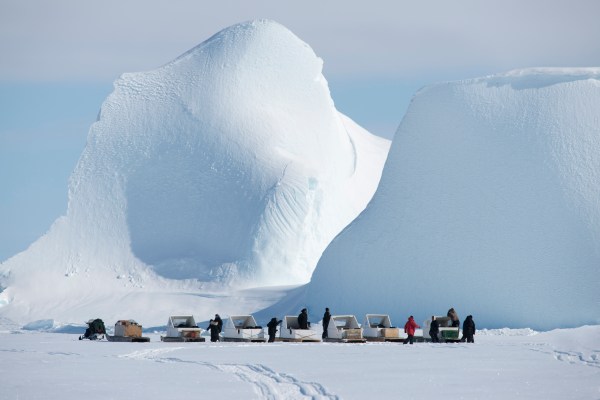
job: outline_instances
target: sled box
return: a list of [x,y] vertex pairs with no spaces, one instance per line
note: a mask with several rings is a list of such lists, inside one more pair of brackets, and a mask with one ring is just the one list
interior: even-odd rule
[[343,330],[343,338],[346,339],[362,339],[362,330],[359,328],[352,328],[348,329]]
[[398,338],[400,333],[399,330],[399,328],[382,328],[381,331],[381,337],[392,338]]
[[132,337],[142,337],[142,326],[131,320],[119,320],[115,325],[115,329],[114,334],[115,336]]
[[200,332],[198,331],[191,331],[187,330],[189,331],[182,331],[181,333],[181,337],[192,339],[199,338],[200,336]]
[[455,330],[442,330],[441,333],[442,338],[447,339],[458,339],[459,335],[459,331],[458,328]]

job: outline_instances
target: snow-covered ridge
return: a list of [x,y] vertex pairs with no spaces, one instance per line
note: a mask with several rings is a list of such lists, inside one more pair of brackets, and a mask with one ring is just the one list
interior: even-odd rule
[[[367,209],[331,243],[319,262],[307,291],[308,306],[326,305],[340,313],[390,312],[396,321],[412,314],[420,321],[432,315],[444,315],[449,307],[455,307],[462,318],[471,314],[486,327],[527,327],[545,329],[598,323],[600,298],[600,183],[600,91],[599,68],[575,69],[534,69],[513,71],[496,76],[431,85],[421,90],[414,98],[395,136],[379,187]],[[335,296],[330,295],[331,288],[336,288]]]

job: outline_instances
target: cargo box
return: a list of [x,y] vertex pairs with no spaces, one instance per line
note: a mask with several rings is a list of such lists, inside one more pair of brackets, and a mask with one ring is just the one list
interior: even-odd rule
[[130,337],[142,337],[142,326],[136,322],[132,320],[119,320],[115,325],[115,329],[114,334],[115,336]]
[[383,328],[379,331],[381,332],[381,336],[387,338],[398,338],[400,334],[400,332],[399,328]]

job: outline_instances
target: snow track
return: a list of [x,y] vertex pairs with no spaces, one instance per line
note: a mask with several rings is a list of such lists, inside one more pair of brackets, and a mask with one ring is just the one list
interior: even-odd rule
[[583,353],[579,352],[562,351],[554,350],[554,358],[560,361],[567,362],[571,364],[579,364],[597,368],[600,368],[600,351],[593,353],[587,358]]
[[265,399],[338,399],[339,397],[328,392],[321,384],[313,382],[304,382],[299,380],[288,374],[281,374],[263,365],[257,364],[221,364],[221,365],[206,363],[205,365],[219,370],[225,372],[233,374],[243,381],[252,384],[256,393]]
[[535,347],[530,349],[530,350],[552,356],[555,360],[569,363],[570,364],[587,366],[589,367],[600,368],[600,350],[591,350],[588,355],[587,352],[561,350],[553,348],[554,349],[549,349],[545,348],[545,344],[540,344]]
[[185,348],[177,347],[175,348],[162,348],[137,351],[118,356],[120,358],[152,361],[162,363],[183,363],[194,364],[231,375],[244,382],[251,384],[256,394],[262,399],[327,399],[338,400],[339,396],[331,393],[321,384],[317,382],[307,382],[300,380],[289,374],[280,373],[262,364],[213,363],[204,361],[190,360],[166,356],[166,354]]

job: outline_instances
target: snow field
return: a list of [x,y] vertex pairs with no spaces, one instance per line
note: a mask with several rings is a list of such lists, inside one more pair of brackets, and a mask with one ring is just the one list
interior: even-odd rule
[[3,330],[0,334],[0,381],[5,399],[27,398],[94,399],[116,399],[125,396],[132,399],[161,398],[185,399],[191,395],[216,396],[223,398],[282,399],[362,399],[375,396],[426,399],[442,396],[464,399],[504,399],[508,397],[523,399],[595,399],[600,393],[600,326],[587,327],[542,333],[503,331],[484,331],[475,336],[475,345],[418,343],[411,346],[392,343],[344,344],[318,343],[307,344],[161,343],[157,334],[150,334],[151,343],[121,343],[78,341],[77,335]]

